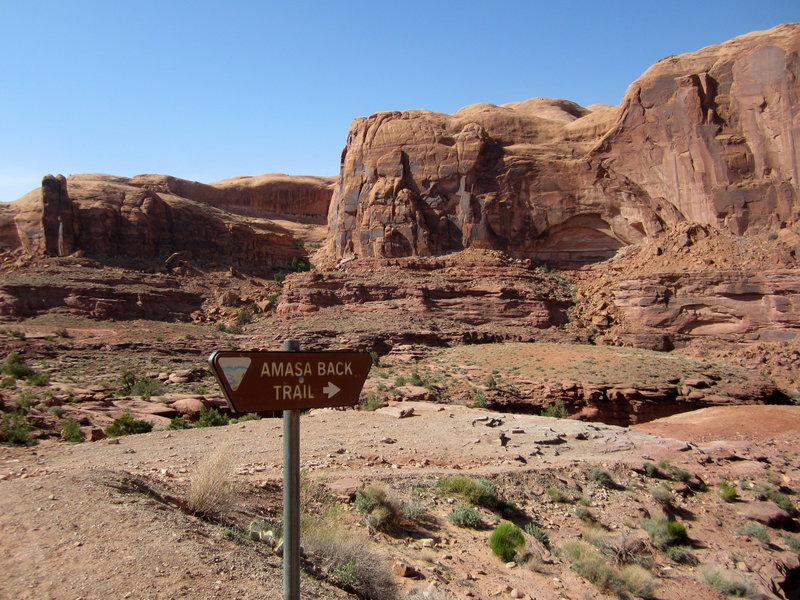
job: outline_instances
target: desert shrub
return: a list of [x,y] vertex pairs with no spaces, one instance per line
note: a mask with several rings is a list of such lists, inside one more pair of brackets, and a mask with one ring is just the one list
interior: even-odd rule
[[486,408],[488,405],[485,393],[484,391],[477,388],[472,388],[470,391],[471,401],[470,407],[475,408]]
[[545,547],[549,547],[550,543],[549,536],[540,528],[533,522],[530,522],[525,525],[524,529],[526,533],[527,533],[544,545]]
[[726,480],[722,479],[719,485],[719,495],[721,499],[725,502],[730,503],[737,501],[739,497],[738,493],[734,487]]
[[35,441],[31,435],[31,424],[23,413],[6,413],[0,415],[0,442],[13,445],[26,446],[34,445]]
[[768,484],[764,483],[757,483],[754,489],[754,496],[759,500],[771,500],[781,508],[786,511],[789,515],[793,517],[797,515],[797,509],[789,496],[780,492]]
[[71,337],[67,329],[65,328],[56,328],[53,333],[58,337],[63,338],[69,338]]
[[254,308],[250,305],[242,309],[238,314],[235,323],[235,327],[241,328],[253,322]]
[[664,554],[671,560],[677,563],[689,565],[693,566],[698,564],[699,561],[692,551],[687,546],[670,546],[664,549]]
[[222,414],[214,407],[203,407],[201,410],[200,415],[194,426],[197,427],[208,427],[223,426],[229,424],[229,416]]
[[652,562],[652,556],[644,540],[637,538],[630,538],[618,535],[614,536],[607,534],[603,529],[596,527],[585,527],[582,533],[583,539],[597,548],[604,557],[616,564],[637,564],[641,566],[650,566]]
[[401,387],[407,384],[409,380],[404,376],[400,375],[396,377],[395,376],[394,385],[397,387]]
[[191,428],[191,424],[186,421],[184,417],[180,416],[176,416],[170,420],[170,422],[166,429],[171,430],[179,430]]
[[157,379],[153,378],[140,378],[130,387],[129,395],[138,396],[142,397],[144,400],[148,400],[153,396],[157,396],[163,394],[165,389],[163,383]]
[[496,378],[495,378],[493,374],[489,374],[485,379],[484,381],[484,385],[488,388],[496,388],[497,384]]
[[40,373],[36,372],[26,377],[25,380],[28,384],[33,386],[40,387],[48,384],[50,380],[50,373]]
[[589,509],[582,506],[578,506],[575,510],[575,514],[580,520],[589,525],[594,525],[598,523],[598,519]]
[[624,566],[621,570],[622,587],[634,596],[647,599],[652,598],[656,585],[655,579],[648,569],[636,564],[629,564]]
[[397,590],[394,578],[384,558],[379,554],[373,551],[369,540],[343,529],[328,519],[305,518],[302,536],[304,551],[313,557],[314,563],[336,583],[356,591],[359,595],[367,600],[397,600]]
[[18,410],[26,414],[30,411],[31,407],[36,403],[37,397],[29,392],[23,391],[18,397],[16,402]]
[[620,487],[614,480],[610,473],[605,469],[598,467],[593,467],[590,471],[590,477],[602,487],[613,490],[619,489]]
[[453,511],[447,515],[448,520],[458,527],[478,529],[482,522],[481,515],[475,508],[462,504],[457,504]]
[[390,497],[385,489],[375,486],[368,486],[356,491],[355,507],[357,511],[363,515],[368,526],[372,530],[391,532],[398,528],[401,514],[397,503]]
[[401,512],[404,517],[412,521],[417,521],[424,518],[428,515],[427,507],[418,499],[415,498],[402,504],[401,508]]
[[443,492],[461,496],[467,500],[473,505],[482,506],[486,508],[493,509],[499,506],[501,502],[497,495],[496,486],[489,480],[482,478],[477,479],[465,476],[457,475],[443,478],[438,481],[437,485]]
[[573,495],[558,488],[552,487],[548,487],[546,492],[553,502],[560,503],[571,504],[575,502],[575,498]]
[[192,476],[186,498],[187,508],[193,513],[206,516],[219,514],[222,510],[228,491],[228,476],[230,464],[230,447],[221,447],[209,455],[200,463]]
[[665,507],[671,507],[674,501],[674,497],[671,489],[665,485],[659,485],[658,487],[654,488],[650,491],[651,497],[659,504]]
[[302,259],[298,257],[293,257],[291,263],[291,268],[296,272],[302,272],[311,270],[313,267],[310,262],[307,262]]
[[673,546],[687,545],[689,541],[688,533],[686,527],[681,523],[669,519],[665,516],[653,518],[646,518],[641,520],[641,526],[648,533],[653,544],[657,547],[663,550],[668,547]]
[[68,418],[62,421],[60,425],[60,430],[62,439],[69,442],[79,443],[84,441],[84,436],[79,423],[72,419]]
[[105,429],[105,433],[110,437],[116,437],[135,434],[146,433],[151,431],[153,426],[150,422],[143,420],[133,418],[130,412],[126,411],[123,415],[115,419],[110,426]]
[[61,418],[66,410],[61,406],[59,405],[55,405],[48,408],[48,411],[55,416],[59,418]]
[[568,412],[564,403],[562,400],[558,399],[551,405],[543,409],[540,416],[559,418],[564,418],[568,416]]
[[125,368],[120,374],[118,381],[118,393],[124,396],[130,395],[131,391],[137,380],[136,375],[131,371]]
[[5,362],[0,369],[0,373],[11,377],[15,379],[24,379],[33,375],[37,372],[27,364],[19,353],[13,352],[7,356]]
[[5,377],[0,380],[0,389],[12,389],[16,387],[16,379],[13,377]]
[[708,566],[701,567],[700,571],[704,581],[709,585],[725,595],[742,598],[757,599],[762,598],[762,595],[758,593],[754,585],[742,577],[737,575],[731,575],[715,567]]
[[792,535],[787,533],[782,535],[785,542],[791,551],[800,554],[800,536]]
[[369,392],[369,393],[362,395],[359,400],[359,408],[364,411],[373,411],[384,406],[383,400],[379,398],[377,394],[373,392]]
[[767,549],[770,545],[770,536],[768,530],[763,526],[750,520],[749,522],[737,528],[736,533],[740,535],[752,538],[759,542],[763,548]]
[[489,545],[494,554],[506,562],[510,562],[516,557],[517,551],[525,545],[525,540],[521,529],[512,523],[501,523],[493,531],[489,539]]
[[241,423],[251,421],[256,421],[261,420],[261,416],[257,413],[251,412],[232,419],[228,422],[231,424]]
[[275,519],[259,519],[251,522],[248,527],[248,537],[254,541],[271,541],[274,543],[283,536],[283,525],[282,521]]
[[372,366],[379,367],[380,367],[380,356],[376,351],[372,351],[370,352],[371,362]]
[[572,541],[565,544],[562,548],[562,552],[572,563],[572,569],[585,579],[603,591],[617,590],[621,588],[622,582],[621,578],[617,571],[604,560],[602,556],[585,545],[577,541]]
[[668,479],[668,476],[655,464],[648,461],[643,464],[643,469],[647,477],[653,478],[664,479]]

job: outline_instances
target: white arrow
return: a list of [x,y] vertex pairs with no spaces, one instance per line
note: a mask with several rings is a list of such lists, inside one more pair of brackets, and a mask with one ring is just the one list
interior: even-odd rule
[[330,399],[340,391],[340,388],[333,383],[329,381],[327,386],[323,387],[323,391],[327,396]]

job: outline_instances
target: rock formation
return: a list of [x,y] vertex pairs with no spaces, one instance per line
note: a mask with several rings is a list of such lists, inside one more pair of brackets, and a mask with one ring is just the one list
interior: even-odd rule
[[60,176],[45,176],[41,188],[4,207],[0,215],[0,242],[7,250],[21,248],[27,253],[66,256],[76,253],[95,258],[166,259],[174,253],[182,253],[192,260],[203,263],[230,266],[249,272],[264,272],[277,266],[288,265],[293,257],[306,255],[292,232],[273,220],[279,218],[310,223],[323,223],[331,193],[330,181],[323,178],[295,178],[279,175],[237,178],[207,185],[166,176],[145,175],[129,178],[100,175],[78,175],[67,178]]
[[686,220],[706,224],[738,234],[783,227],[796,221],[800,210],[800,128],[796,120],[800,94],[800,25],[792,24],[746,35],[696,52],[661,60],[630,87],[619,107],[594,106],[585,108],[568,101],[539,98],[505,105],[477,104],[448,115],[424,111],[383,112],[352,122],[329,215],[330,249],[336,257],[390,257],[439,255],[468,247],[503,250],[511,255],[561,264],[580,264],[609,258],[624,246],[656,238],[668,227]]

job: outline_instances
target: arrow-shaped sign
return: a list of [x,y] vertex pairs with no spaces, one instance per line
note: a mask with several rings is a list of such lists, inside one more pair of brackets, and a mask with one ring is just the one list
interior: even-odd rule
[[341,389],[333,383],[329,381],[327,386],[323,387],[323,393],[325,393],[329,399],[336,395]]

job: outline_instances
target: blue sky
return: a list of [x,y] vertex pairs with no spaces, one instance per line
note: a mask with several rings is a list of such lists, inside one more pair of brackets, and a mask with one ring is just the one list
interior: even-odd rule
[[584,105],[600,103],[618,104],[628,85],[660,57],[694,50],[748,32],[800,20],[798,0],[629,2],[475,1],[311,2],[140,0],[70,1],[0,0],[0,201],[12,200],[38,186],[43,174],[100,172],[128,176],[140,173],[163,173],[207,183],[232,176],[278,172],[335,176],[351,119],[383,110],[420,108],[448,112],[476,102],[506,103],[538,96],[567,98]]

